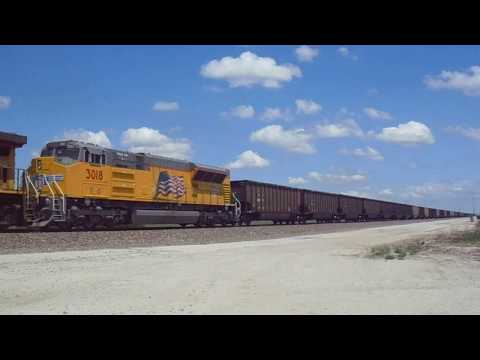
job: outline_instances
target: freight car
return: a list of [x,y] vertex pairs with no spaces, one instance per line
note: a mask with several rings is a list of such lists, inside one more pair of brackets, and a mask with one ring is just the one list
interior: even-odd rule
[[419,206],[414,206],[413,204],[412,209],[412,215],[411,219],[424,219],[425,217],[425,212],[426,208]]
[[396,219],[396,204],[391,202],[387,202],[386,201],[382,202],[382,215],[383,219],[388,220],[392,220]]
[[396,219],[403,220],[408,219],[412,219],[413,217],[412,205],[400,204],[396,204]]
[[112,227],[121,224],[178,224],[184,226],[188,224],[203,226],[234,224],[239,211],[239,205],[232,201],[229,170],[185,161],[147,154],[114,150],[83,142],[70,140],[47,143],[39,157],[32,159],[31,165],[25,174],[25,221],[36,227],[55,225],[68,229],[73,226],[82,226],[90,230],[101,225]]
[[426,218],[426,214],[425,213],[427,209],[424,207],[419,207],[420,210],[419,213],[418,219],[424,219]]
[[309,220],[315,220],[317,223],[335,221],[340,219],[339,194],[334,194],[309,190],[301,190],[302,202],[301,210],[304,221]]
[[415,219],[419,219],[420,217],[420,211],[421,207],[417,206],[412,206],[412,217],[410,218]]
[[362,221],[366,220],[364,209],[364,199],[362,198],[351,196],[341,194],[339,197],[339,214],[340,218],[346,221]]
[[284,186],[247,180],[231,181],[232,192],[238,197],[241,205],[241,214],[239,222],[240,225],[250,225],[252,221],[261,220],[266,220],[273,221],[274,224],[291,224],[304,221],[302,214],[302,192],[300,189]]
[[15,163],[15,159],[16,149],[20,148],[27,143],[27,137],[11,133],[0,132],[0,228],[3,228],[20,223],[22,220],[22,197],[21,180],[23,175],[21,170],[16,168]]
[[370,220],[377,220],[384,219],[383,212],[383,202],[379,200],[369,199],[364,199],[363,208],[364,206],[364,215],[367,221]]

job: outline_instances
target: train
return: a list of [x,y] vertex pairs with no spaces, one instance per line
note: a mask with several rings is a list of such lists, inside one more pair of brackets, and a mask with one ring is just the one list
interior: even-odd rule
[[434,209],[418,206],[352,196],[344,194],[339,194],[316,191],[248,180],[232,181],[232,191],[239,198],[242,210],[239,221],[240,225],[249,225],[254,221],[270,221],[274,224],[291,224],[298,223],[303,224],[309,221],[321,222],[398,220],[421,219],[448,218],[469,216],[469,214],[451,211]]
[[247,225],[259,220],[270,221],[274,224],[304,224],[308,222],[358,221],[442,218],[469,216],[465,213],[317,191],[247,180],[231,180],[230,169],[148,154],[110,149],[78,140],[53,141],[46,144],[39,155],[31,159],[28,169],[16,169],[15,164],[15,152],[28,142],[25,136],[0,131],[0,228],[6,229],[21,226],[38,229],[59,228],[67,231],[79,227],[89,230],[101,227],[112,228],[124,225],[176,224],[184,227],[191,225],[199,227],[220,225],[224,226]]

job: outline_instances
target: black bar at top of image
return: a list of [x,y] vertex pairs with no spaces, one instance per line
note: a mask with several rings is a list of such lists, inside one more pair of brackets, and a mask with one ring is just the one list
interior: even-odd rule
[[133,10],[127,20],[112,12],[107,16],[103,16],[98,10],[87,12],[73,11],[72,18],[57,16],[50,20],[48,17],[33,16],[20,22],[5,16],[0,24],[0,44],[157,44],[208,45],[213,44],[236,45],[254,45],[283,44],[287,45],[318,44],[347,44],[352,45],[375,44],[381,45],[398,44],[419,44],[424,45],[449,44],[480,44],[480,29],[477,25],[477,21],[469,18],[477,13],[474,11],[455,18],[431,9],[424,14],[417,9],[391,9],[385,14],[369,13],[365,7],[361,6],[358,12],[349,5],[342,11],[334,11],[323,5],[317,9],[313,7],[303,7],[286,14],[271,13],[263,15],[259,9],[243,12],[232,11],[228,14],[204,13],[195,13],[193,8],[188,14],[175,12],[170,16],[170,9],[161,8],[139,14]]

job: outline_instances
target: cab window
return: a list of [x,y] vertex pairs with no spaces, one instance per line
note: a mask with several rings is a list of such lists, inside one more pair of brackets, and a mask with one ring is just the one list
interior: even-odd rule
[[92,163],[97,164],[101,164],[101,155],[96,154],[92,154],[91,164]]
[[91,153],[87,150],[85,150],[84,155],[84,161],[90,163],[94,164],[98,164],[105,165],[106,159],[106,158],[105,154],[97,154]]
[[58,158],[67,158],[71,160],[78,160],[78,158],[79,150],[74,148],[59,147],[55,149],[55,157]]

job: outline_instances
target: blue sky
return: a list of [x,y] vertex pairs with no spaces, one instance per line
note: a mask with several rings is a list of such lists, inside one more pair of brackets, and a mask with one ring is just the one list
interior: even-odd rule
[[27,134],[29,143],[18,153],[18,166],[25,167],[32,156],[48,141],[67,137],[90,140],[116,148],[187,158],[200,163],[232,167],[233,179],[250,179],[335,192],[340,192],[443,208],[471,210],[471,197],[479,182],[478,150],[480,131],[477,118],[480,108],[480,46],[299,46],[0,46],[0,130]]

